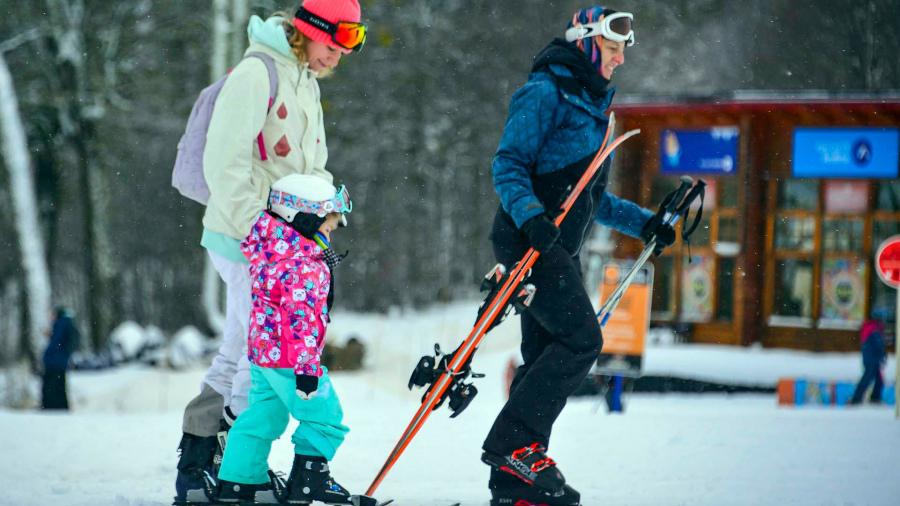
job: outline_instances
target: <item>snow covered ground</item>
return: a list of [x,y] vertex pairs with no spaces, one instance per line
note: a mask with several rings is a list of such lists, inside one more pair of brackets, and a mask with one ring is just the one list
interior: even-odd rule
[[[900,505],[900,480],[896,479],[897,457],[900,453],[900,423],[886,407],[785,409],[777,407],[773,395],[643,395],[627,397],[627,414],[609,416],[596,399],[572,399],[556,426],[551,452],[572,485],[581,491],[584,505]],[[181,410],[196,391],[204,369],[176,372],[137,366],[105,371],[77,372],[69,377],[74,412],[62,415],[0,410],[0,505],[165,505],[171,502]],[[351,432],[332,465],[334,476],[352,491],[365,489],[417,407],[420,392],[410,393],[404,387],[415,358],[428,351],[435,338],[449,348],[471,322],[473,306],[462,304],[417,313],[382,316],[337,314],[332,332],[336,341],[355,334],[370,345],[366,372],[333,374]],[[516,347],[516,324],[509,321],[491,333],[475,361],[474,369],[490,374],[477,382],[481,393],[465,413],[451,421],[445,408],[435,413],[379,489],[379,496],[394,498],[398,506],[487,505],[486,467],[479,462],[480,444],[503,400],[502,371]],[[648,373],[769,385],[781,375],[853,380],[860,372],[857,354],[819,355],[793,352],[689,346],[650,347],[646,360]],[[277,441],[269,461],[274,469],[289,470],[292,449],[287,438]]]

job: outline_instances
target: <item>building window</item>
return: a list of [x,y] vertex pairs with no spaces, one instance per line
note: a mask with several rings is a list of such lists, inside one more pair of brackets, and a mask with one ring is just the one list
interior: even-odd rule
[[[872,270],[872,256],[879,243],[891,235],[900,234],[900,181],[879,181],[874,184],[867,180],[829,180],[789,180],[770,184],[777,196],[773,208],[770,229],[774,234],[770,272],[773,277],[767,299],[771,302],[769,324],[776,326],[797,326],[849,330],[857,330],[871,309],[894,310],[895,292],[875,280]],[[875,210],[869,207],[874,196]]]
[[719,264],[717,284],[716,320],[723,321],[731,321],[734,315],[733,306],[735,258],[719,258]]
[[810,252],[814,251],[814,242],[816,219],[811,216],[801,216],[780,214],[775,224],[775,247],[780,250],[791,250],[803,252]]
[[900,182],[896,181],[886,181],[878,184],[878,188],[876,200],[876,206],[879,211],[894,212],[900,212]]
[[661,256],[653,261],[655,267],[652,300],[652,319],[657,320],[668,320],[672,319],[675,311],[675,272],[672,256]]
[[736,217],[728,217],[724,216],[719,218],[718,223],[719,226],[717,235],[718,239],[718,243],[739,243],[739,234],[738,221]]
[[817,210],[819,197],[819,186],[817,181],[803,180],[793,180],[789,179],[778,182],[778,209],[791,209],[811,211]]
[[777,183],[777,206],[773,225],[774,233],[774,293],[770,310],[769,325],[809,327],[813,322],[813,312],[815,268],[814,262],[817,226],[817,214],[819,207],[819,182],[809,180],[784,180]]
[[823,220],[823,252],[861,252],[863,249],[863,238],[864,222],[862,218],[832,218]]
[[[699,323],[720,322],[731,322],[734,316],[734,273],[736,266],[735,257],[741,252],[740,225],[738,218],[738,179],[732,176],[703,178],[708,183],[702,219],[690,238],[688,246],[679,239],[683,223],[677,225],[679,241],[655,261],[656,265],[653,301],[653,320],[675,320]],[[657,177],[653,182],[650,195],[654,202],[659,202],[680,184],[679,177]],[[693,222],[693,213],[688,221]]]
[[773,312],[773,324],[810,326],[812,322],[813,263],[807,260],[793,259],[784,259],[776,262],[775,277],[775,296]]

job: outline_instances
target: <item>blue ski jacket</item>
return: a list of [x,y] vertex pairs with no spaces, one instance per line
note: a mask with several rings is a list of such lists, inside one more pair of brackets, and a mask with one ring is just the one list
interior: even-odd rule
[[[572,174],[563,175],[574,165],[587,165],[579,162],[594,155],[603,140],[609,121],[606,111],[616,90],[610,88],[603,97],[595,97],[585,91],[576,94],[561,88],[557,79],[572,79],[574,74],[564,65],[550,64],[546,69],[530,73],[527,83],[512,96],[504,131],[492,164],[493,183],[500,199],[502,208],[519,228],[527,221],[559,203],[542,201],[534,187],[535,180],[553,179],[555,173],[572,180]],[[639,237],[642,226],[652,217],[653,213],[632,202],[605,191],[605,179],[590,207],[593,220],[630,236]]]
[[70,358],[78,343],[79,334],[70,315],[58,310],[57,317],[53,323],[49,342],[45,350],[43,357],[44,369],[50,371],[64,371],[68,369]]

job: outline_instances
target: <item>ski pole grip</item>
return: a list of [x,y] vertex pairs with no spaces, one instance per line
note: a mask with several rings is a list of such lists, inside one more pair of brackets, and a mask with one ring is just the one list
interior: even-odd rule
[[[687,240],[699,225],[702,218],[703,208],[705,193],[706,182],[700,179],[687,195],[675,215],[684,214],[685,223],[682,232],[682,239]],[[700,203],[691,225],[687,228],[687,214],[691,205],[699,197]]]
[[668,193],[660,204],[656,214],[656,216],[660,221],[665,220],[667,216],[672,217],[679,203],[693,182],[689,176],[682,176],[680,186]]
[[697,197],[705,193],[705,186],[708,184],[700,178],[690,191],[681,202],[677,209],[676,214],[681,214],[689,208]]
[[681,184],[675,192],[675,195],[670,203],[671,207],[667,211],[671,212],[673,211],[677,214],[680,209],[679,205],[684,197],[694,184],[694,180],[689,176],[681,176]]

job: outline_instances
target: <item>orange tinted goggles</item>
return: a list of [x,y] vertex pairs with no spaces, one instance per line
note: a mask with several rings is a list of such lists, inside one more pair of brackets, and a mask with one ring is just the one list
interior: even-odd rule
[[333,23],[318,16],[301,7],[295,12],[295,17],[299,20],[307,23],[318,29],[323,31],[330,35],[333,42],[344,49],[356,51],[361,50],[365,42],[367,29],[366,25],[360,22],[340,21]]
[[337,23],[335,31],[332,35],[334,42],[347,49],[358,51],[363,47],[366,39],[366,32],[367,28],[365,24],[356,22],[348,22],[342,21]]

